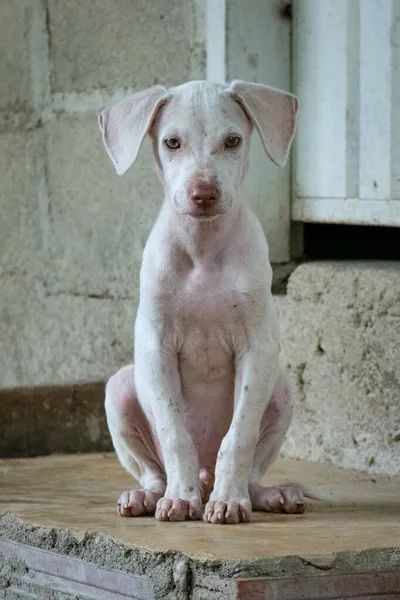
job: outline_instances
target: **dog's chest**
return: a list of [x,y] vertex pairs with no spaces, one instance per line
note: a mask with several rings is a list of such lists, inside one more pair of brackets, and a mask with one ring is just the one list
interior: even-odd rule
[[231,326],[237,324],[238,314],[243,313],[245,297],[234,288],[234,281],[224,272],[212,267],[206,268],[199,267],[192,270],[182,281],[180,299],[179,303],[181,320],[180,321],[186,332],[191,328],[200,326],[205,330],[219,326],[228,331]]
[[217,377],[225,372],[231,365],[238,345],[244,343],[247,333],[247,319],[249,299],[247,294],[237,291],[234,286],[234,281],[225,273],[213,268],[200,268],[192,270],[182,281],[179,296],[177,300],[177,309],[174,316],[174,325],[177,347],[182,365],[194,370],[200,375],[211,377]]

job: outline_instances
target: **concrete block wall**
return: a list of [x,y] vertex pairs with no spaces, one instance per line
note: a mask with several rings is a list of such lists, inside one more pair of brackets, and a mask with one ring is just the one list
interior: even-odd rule
[[132,333],[137,302],[138,274],[142,249],[161,202],[162,192],[154,170],[149,144],[145,144],[134,170],[121,179],[117,177],[103,147],[97,123],[97,113],[104,106],[132,91],[150,86],[158,82],[175,85],[189,79],[205,79],[205,50],[202,2],[182,0],[94,0],[90,2],[51,0],[2,0],[0,7],[0,234],[0,387],[8,387],[89,379],[104,379],[122,364],[132,359]]

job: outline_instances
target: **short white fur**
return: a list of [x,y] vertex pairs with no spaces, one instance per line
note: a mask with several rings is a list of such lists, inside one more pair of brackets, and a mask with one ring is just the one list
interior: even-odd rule
[[[292,418],[290,389],[279,364],[279,332],[277,312],[271,292],[271,270],[266,239],[257,218],[246,207],[240,195],[240,185],[246,173],[252,129],[256,127],[269,157],[281,167],[285,164],[294,133],[298,105],[295,96],[262,85],[237,81],[228,86],[195,81],[168,90],[160,85],[131,96],[100,114],[99,121],[106,147],[119,175],[125,173],[134,163],[145,134],[152,137],[157,170],[165,190],[165,201],[144,250],[140,281],[140,299],[135,328],[135,365],[122,368],[108,383],[106,393],[107,418],[115,449],[124,467],[142,483],[142,489],[123,492],[117,506],[122,517],[153,513],[161,520],[198,519],[202,513],[202,500],[207,500],[203,517],[209,523],[235,523],[249,520],[252,509],[300,512],[305,509],[301,490],[295,487],[270,488],[260,485],[261,476],[276,457]],[[227,144],[228,137],[239,137],[239,144],[231,149]],[[180,147],[170,150],[165,140],[177,139]]]

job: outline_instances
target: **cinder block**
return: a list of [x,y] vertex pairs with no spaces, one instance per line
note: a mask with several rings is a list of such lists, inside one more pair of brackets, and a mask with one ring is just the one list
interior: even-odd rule
[[40,262],[39,254],[41,246],[41,238],[40,217],[33,151],[33,135],[29,133],[0,134],[0,236],[0,274],[10,273],[19,274],[36,272]]
[[162,202],[163,192],[155,170],[150,141],[146,142],[133,169],[122,177],[118,177],[103,145],[95,113],[76,118],[64,116],[50,125],[48,144],[48,169],[53,229],[51,252],[54,268],[47,281],[50,293],[69,293],[94,295],[99,297],[136,298],[138,290],[138,278],[143,248]]
[[0,45],[0,110],[20,110],[26,108],[30,105],[30,69],[28,43],[30,24],[32,13],[32,0],[2,0],[0,4],[0,22],[1,26]]
[[31,280],[11,277],[2,279],[0,299],[0,388],[67,383],[86,380],[96,381],[105,380],[121,366],[133,360],[133,331],[136,303],[134,298],[123,301],[64,295],[51,295],[37,283],[33,286]]
[[[123,87],[145,88],[159,82],[175,84],[191,78],[192,71],[196,77],[206,69],[199,49],[201,30],[199,26],[199,13],[194,1],[180,0],[112,0],[93,0],[86,2],[71,0],[66,3],[59,0],[49,0],[49,7],[51,38],[52,86],[54,92],[83,91],[98,88],[105,88],[110,91]],[[193,55],[200,64],[193,65]]]
[[295,394],[295,414],[285,447],[285,453],[290,456],[331,463],[340,466],[391,474],[400,472],[399,443],[392,434],[400,429],[400,414],[399,410],[400,388],[399,370],[400,358],[400,268],[396,263],[328,263],[305,263],[294,271],[289,280],[287,297],[279,298],[284,361],[293,375]]

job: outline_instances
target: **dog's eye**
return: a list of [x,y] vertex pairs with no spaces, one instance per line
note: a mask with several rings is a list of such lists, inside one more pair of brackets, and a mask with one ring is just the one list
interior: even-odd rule
[[172,138],[167,138],[165,141],[166,146],[171,149],[174,150],[180,148],[180,143],[178,139],[174,137],[170,137]]
[[234,148],[238,146],[241,140],[242,139],[238,136],[228,136],[225,142],[226,147],[230,148]]

